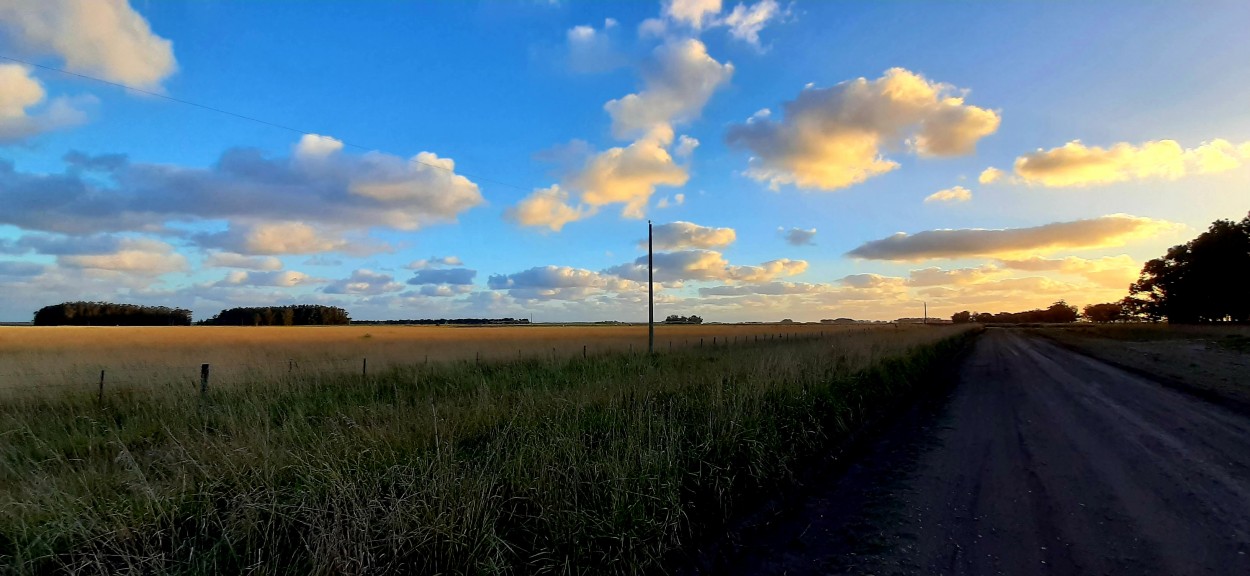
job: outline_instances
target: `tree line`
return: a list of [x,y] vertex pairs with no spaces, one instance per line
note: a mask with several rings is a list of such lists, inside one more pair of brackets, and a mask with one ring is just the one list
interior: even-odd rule
[[529,319],[515,319],[510,317],[497,319],[483,318],[428,319],[398,320],[358,321],[351,321],[351,324],[372,325],[505,325],[530,324]]
[[1078,310],[1061,299],[1045,309],[1037,309],[1020,312],[979,313],[967,311],[962,311],[954,314],[951,319],[953,323],[966,323],[970,322],[991,323],[1063,323],[1074,322],[1078,317]]
[[146,326],[191,325],[191,310],[158,306],[148,306],[99,302],[76,301],[57,304],[43,307],[34,313],[33,324],[39,326],[69,325],[74,326],[106,325],[123,326]]
[[350,323],[350,317],[346,310],[338,307],[321,305],[293,305],[291,306],[241,307],[224,310],[211,318],[200,322],[203,325],[238,326],[292,326],[315,325],[346,325]]
[[666,318],[664,322],[670,324],[700,324],[704,321],[702,318],[696,315],[687,316],[671,315]]

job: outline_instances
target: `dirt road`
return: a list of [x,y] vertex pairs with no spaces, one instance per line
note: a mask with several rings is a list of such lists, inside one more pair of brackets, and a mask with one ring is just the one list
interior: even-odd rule
[[962,365],[953,391],[929,410],[913,413],[875,444],[860,463],[816,490],[710,570],[743,573],[810,574],[1250,574],[1250,417],[1205,402],[1039,339],[993,328],[980,338]]

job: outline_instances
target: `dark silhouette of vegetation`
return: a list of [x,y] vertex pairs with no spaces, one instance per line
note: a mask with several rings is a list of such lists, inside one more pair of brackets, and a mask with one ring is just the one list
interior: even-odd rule
[[350,317],[344,309],[332,306],[316,305],[296,305],[292,306],[256,307],[242,307],[224,310],[211,318],[200,323],[206,325],[245,326],[287,326],[310,325],[345,325],[350,323]]
[[515,319],[510,317],[497,319],[477,318],[433,319],[395,320],[363,321],[352,320],[350,324],[371,325],[505,325],[530,324],[529,319]]
[[1138,281],[1132,284],[1122,305],[1132,314],[1152,321],[1165,320],[1172,323],[1250,322],[1250,299],[1247,294],[1250,277],[1250,215],[1239,222],[1218,220],[1206,231],[1190,242],[1170,248],[1164,257],[1151,260],[1144,265]]
[[1122,302],[1112,302],[1114,303],[1091,304],[1084,307],[1082,313],[1083,317],[1092,322],[1101,323],[1107,323],[1127,320],[1129,317],[1125,312],[1124,307]]
[[665,319],[665,323],[674,324],[700,324],[704,321],[702,318],[696,315],[692,315],[688,317],[677,315],[670,315]]
[[39,326],[69,325],[78,326],[101,325],[131,326],[146,326],[191,325],[191,310],[158,306],[147,306],[101,302],[91,302],[77,301],[47,306],[35,312],[32,324]]
[[1076,307],[1068,304],[1061,300],[1044,309],[1038,309],[1014,313],[1002,312],[996,314],[962,311],[954,314],[951,319],[953,323],[966,323],[970,322],[991,323],[1065,323],[1074,322],[1078,317],[1078,311]]

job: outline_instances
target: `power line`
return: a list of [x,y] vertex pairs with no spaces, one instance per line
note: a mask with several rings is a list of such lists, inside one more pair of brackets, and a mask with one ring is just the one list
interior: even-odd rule
[[[194,107],[302,135],[312,135],[316,136],[320,134],[211,106],[175,97],[162,93],[148,90],[54,67],[40,64],[0,54],[1,59],[36,68],[92,81],[185,105]],[[458,174],[475,180],[526,191],[530,188],[460,171]],[[422,165],[456,174],[455,170],[414,158],[410,160]],[[365,151],[379,150],[379,148],[360,145],[334,138],[345,146]]]

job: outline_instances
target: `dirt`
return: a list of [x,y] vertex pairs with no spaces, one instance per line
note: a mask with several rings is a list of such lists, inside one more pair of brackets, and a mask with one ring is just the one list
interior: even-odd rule
[[1036,337],[994,328],[980,338],[962,365],[958,381],[948,396],[915,408],[872,444],[857,464],[812,483],[802,497],[750,533],[754,536],[702,563],[699,572],[777,574],[1250,574],[1250,417]]

